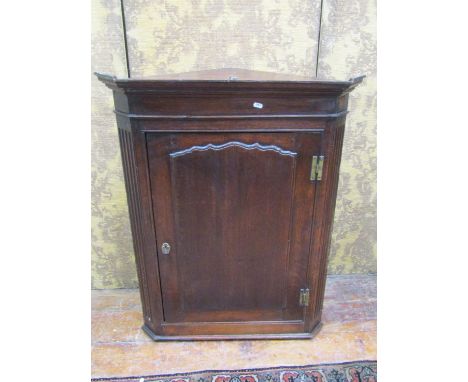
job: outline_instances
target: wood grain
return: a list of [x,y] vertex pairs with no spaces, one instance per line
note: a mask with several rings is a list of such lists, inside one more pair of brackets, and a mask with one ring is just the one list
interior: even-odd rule
[[[320,325],[328,249],[335,202],[348,94],[363,78],[346,81],[291,81],[265,80],[264,72],[257,80],[221,81],[197,77],[193,80],[145,79],[119,79],[105,74],[98,77],[114,91],[123,161],[144,312],[144,329],[155,340],[242,338],[310,338]],[[312,156],[325,156],[321,181],[310,181]],[[300,306],[299,291],[304,288],[311,290],[309,306]],[[274,101],[269,108],[256,108],[248,104],[256,99]],[[169,243],[171,250],[165,254],[160,250],[162,243]],[[287,92],[290,101],[280,102]],[[142,118],[134,118],[136,111]],[[282,115],[273,114],[281,109]],[[217,97],[205,98],[216,93]]]

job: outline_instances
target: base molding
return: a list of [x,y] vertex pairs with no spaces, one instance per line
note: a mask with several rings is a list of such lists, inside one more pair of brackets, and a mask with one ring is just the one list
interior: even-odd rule
[[219,340],[264,340],[285,339],[283,340],[292,339],[311,339],[316,336],[322,327],[322,323],[320,321],[310,333],[283,333],[261,334],[221,334],[199,335],[165,336],[156,334],[145,323],[142,327],[142,329],[153,341],[196,341]]

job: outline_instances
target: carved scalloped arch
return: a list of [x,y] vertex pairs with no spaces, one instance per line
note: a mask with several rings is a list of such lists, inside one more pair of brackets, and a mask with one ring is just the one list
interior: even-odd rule
[[200,151],[204,151],[213,150],[218,151],[233,147],[238,147],[247,150],[272,151],[282,155],[292,156],[293,157],[297,155],[297,153],[292,151],[285,150],[277,146],[273,145],[262,145],[258,143],[248,144],[237,141],[232,141],[219,145],[209,144],[202,146],[196,145],[186,149],[171,153],[170,156],[172,158],[178,157]]

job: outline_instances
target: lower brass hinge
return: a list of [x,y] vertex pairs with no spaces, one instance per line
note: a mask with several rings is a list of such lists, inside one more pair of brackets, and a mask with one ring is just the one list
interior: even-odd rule
[[319,156],[313,156],[312,159],[311,169],[310,178],[311,181],[320,181],[322,178],[323,167],[324,157],[323,155]]
[[310,295],[308,287],[303,289],[300,289],[299,305],[302,306],[308,306],[309,304],[309,297]]

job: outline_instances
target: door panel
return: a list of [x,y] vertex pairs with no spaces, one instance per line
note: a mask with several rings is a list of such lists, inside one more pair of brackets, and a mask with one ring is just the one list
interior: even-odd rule
[[151,185],[158,246],[166,242],[172,247],[168,255],[158,252],[165,322],[254,321],[302,320],[303,308],[298,305],[299,289],[307,285],[306,273],[310,242],[310,233],[315,184],[309,180],[311,157],[320,153],[321,133],[287,133],[153,133],[148,135],[147,147],[149,152]]

